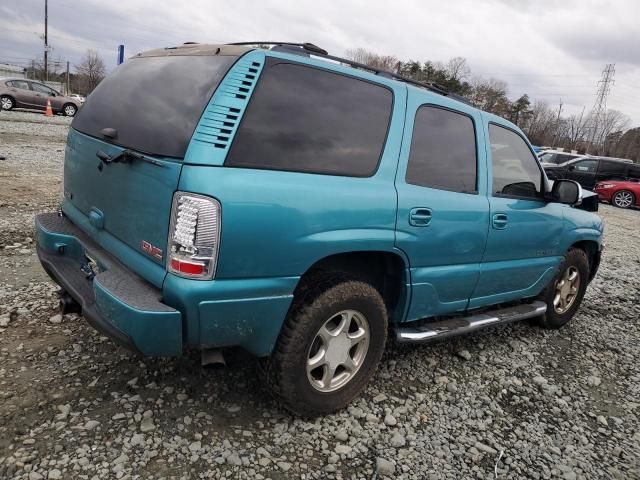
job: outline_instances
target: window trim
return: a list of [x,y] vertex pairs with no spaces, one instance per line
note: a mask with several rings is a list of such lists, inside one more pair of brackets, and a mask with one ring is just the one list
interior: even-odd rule
[[[413,119],[413,123],[409,145],[409,149],[405,169],[404,182],[409,185],[413,185],[418,187],[446,191],[463,194],[475,195],[479,195],[479,154],[477,132],[476,123],[472,115],[446,106],[440,105],[430,102],[420,104],[415,110],[415,113]],[[473,131],[475,154],[475,189],[471,191],[463,192],[457,190],[446,188],[422,185],[409,182],[407,179],[408,172],[411,155],[411,150],[414,136],[416,120],[418,113],[424,107],[430,108],[429,107],[447,111],[465,116],[471,120]]]
[[[375,82],[365,78],[340,72],[333,69],[294,61],[266,54],[265,63],[251,95],[244,110],[242,117],[223,163],[223,167],[228,168],[238,168],[256,170],[276,171],[312,175],[320,175],[334,177],[357,178],[370,178],[375,176],[378,172],[387,147],[387,143],[391,130],[391,126],[394,120],[394,113],[396,98],[394,89],[387,85]],[[363,82],[386,89],[391,93],[391,102],[385,135],[382,144],[382,148],[374,168],[370,174],[364,175],[349,175],[336,173],[322,172],[312,172],[271,167],[265,166],[261,167],[255,166],[239,166],[226,164],[229,158],[238,138],[238,134],[246,119],[267,68],[271,68],[280,64],[289,64],[327,72]]]
[[491,178],[489,192],[491,197],[500,198],[523,199],[523,200],[536,201],[546,203],[546,193],[547,187],[546,176],[538,158],[526,139],[526,138],[513,128],[494,121],[488,121],[488,127],[492,125],[505,129],[515,134],[522,139],[535,160],[535,162],[540,172],[541,186],[542,191],[538,195],[534,197],[518,195],[512,195],[493,192],[493,153],[491,147],[491,140],[490,129],[487,128],[487,136],[488,144],[491,155]]

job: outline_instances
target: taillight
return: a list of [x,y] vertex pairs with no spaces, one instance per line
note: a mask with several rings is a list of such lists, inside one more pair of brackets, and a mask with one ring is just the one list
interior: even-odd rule
[[180,276],[197,279],[212,279],[215,273],[218,253],[219,240],[221,207],[218,201],[209,197],[183,192],[175,192],[173,199],[168,244],[169,254],[167,258],[167,267],[168,271]]

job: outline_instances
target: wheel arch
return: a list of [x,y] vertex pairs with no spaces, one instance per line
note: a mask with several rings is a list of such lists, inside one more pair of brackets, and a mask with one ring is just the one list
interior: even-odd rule
[[319,271],[327,271],[342,272],[362,280],[370,284],[380,292],[389,313],[390,321],[395,322],[401,321],[405,316],[410,296],[409,262],[399,251],[387,251],[373,250],[371,251],[351,251],[331,254],[316,261],[302,274],[295,293],[305,285],[308,279],[315,273]]
[[574,248],[579,249],[584,251],[587,256],[589,263],[589,281],[593,280],[597,272],[600,263],[601,257],[601,251],[599,245],[596,241],[590,240],[581,240],[572,244],[570,248]]

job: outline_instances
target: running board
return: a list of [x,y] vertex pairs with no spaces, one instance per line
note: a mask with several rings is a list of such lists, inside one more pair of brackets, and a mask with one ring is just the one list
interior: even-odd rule
[[419,326],[401,326],[396,328],[396,340],[401,343],[427,343],[432,341],[465,334],[485,327],[522,320],[539,316],[544,314],[547,308],[545,303],[541,301],[534,302],[473,315],[466,317],[459,317],[427,323]]

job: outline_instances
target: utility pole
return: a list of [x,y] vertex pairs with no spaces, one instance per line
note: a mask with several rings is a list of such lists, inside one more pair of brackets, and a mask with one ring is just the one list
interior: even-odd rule
[[553,139],[552,144],[552,148],[555,148],[555,145],[559,129],[560,115],[561,117],[562,108],[563,106],[562,99],[560,99],[559,107],[556,121],[555,126],[555,130]]
[[45,77],[45,81],[48,81],[48,0],[45,0],[45,16],[44,47],[44,63]]
[[591,112],[590,125],[591,133],[586,152],[588,154],[592,147],[604,116],[606,115],[607,107],[607,98],[611,88],[614,83],[615,65],[613,64],[607,64],[604,70],[603,70],[601,79],[598,83],[598,89],[596,93],[596,98]]
[[70,95],[70,76],[69,71],[70,63],[68,60],[66,63],[66,95]]

